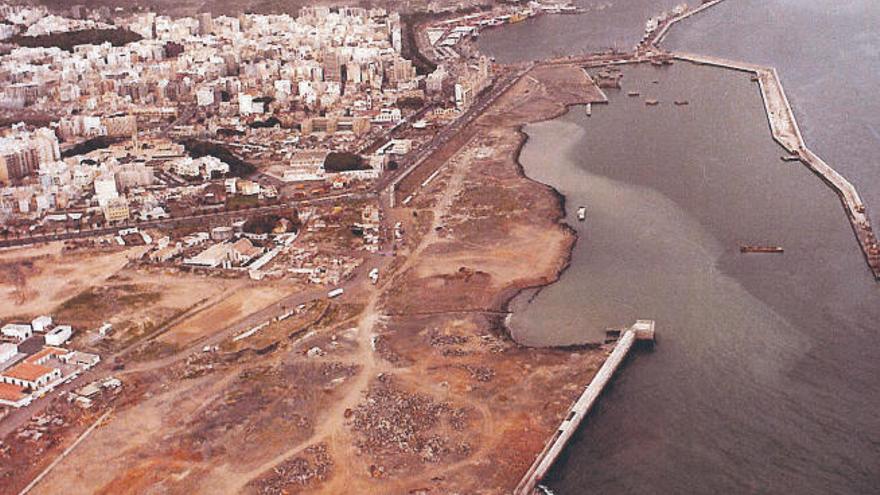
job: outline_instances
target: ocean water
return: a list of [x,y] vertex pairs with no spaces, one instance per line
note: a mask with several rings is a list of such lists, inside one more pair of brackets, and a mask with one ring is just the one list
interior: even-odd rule
[[[880,297],[880,287],[869,274],[837,196],[801,164],[780,161],[781,149],[772,141],[756,85],[743,73],[678,63],[669,68],[642,66],[625,69],[624,91],[609,91],[610,105],[594,105],[591,118],[578,106],[557,120],[531,125],[521,159],[528,176],[553,186],[566,196],[568,221],[579,233],[571,264],[558,283],[515,299],[512,329],[517,339],[535,346],[600,341],[607,327],[627,326],[639,317],[657,320],[658,342],[652,351],[635,353],[617,376],[551,474],[549,484],[556,493],[706,493],[859,494],[880,492]],[[729,0],[673,28],[663,47],[776,66],[809,146],[856,185],[876,220],[880,206],[880,100],[874,93],[880,82],[880,2],[872,0]],[[672,4],[662,1],[616,1],[602,14],[546,17],[484,34],[480,48],[505,62],[593,51],[609,46],[626,49],[638,40],[645,19]],[[784,255],[740,254],[741,243],[784,246]],[[578,222],[574,214],[579,205],[588,207],[587,221]],[[645,106],[644,98],[660,99],[659,107]],[[689,100],[689,106],[673,106],[673,100]],[[630,89],[642,93],[638,98],[625,96]]]

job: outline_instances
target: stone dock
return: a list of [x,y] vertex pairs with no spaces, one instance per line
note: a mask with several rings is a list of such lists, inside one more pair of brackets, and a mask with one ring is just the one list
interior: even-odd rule
[[827,183],[839,196],[870,270],[876,279],[880,281],[880,247],[863,202],[854,185],[808,148],[805,143],[791,107],[781,83],[776,69],[722,59],[715,57],[685,53],[672,53],[675,59],[751,73],[759,85],[772,136],[776,142],[795,158],[804,164]]
[[707,2],[706,2],[695,8],[687,11],[680,15],[674,17],[665,22],[657,31],[655,31],[648,41],[652,45],[658,44],[665,38],[668,33],[670,28],[677,23],[689,18],[714,6],[725,0],[712,0]]
[[588,414],[596,401],[632,348],[636,341],[654,341],[655,322],[651,320],[638,320],[635,325],[624,331],[617,342],[613,350],[593,379],[568,411],[564,419],[514,490],[514,495],[531,495],[535,493],[539,484],[543,480],[554,463],[564,449],[571,437],[576,431],[582,421]]
[[[586,69],[644,63],[663,63],[676,60],[750,73],[759,86],[773,139],[789,153],[793,160],[800,161],[828,184],[839,196],[870,271],[876,280],[880,280],[880,245],[874,232],[864,203],[854,185],[807,147],[775,68],[684,52],[664,52],[652,44],[648,50],[627,54],[598,54],[562,58],[544,63],[579,63]],[[708,7],[716,3],[703,4]]]

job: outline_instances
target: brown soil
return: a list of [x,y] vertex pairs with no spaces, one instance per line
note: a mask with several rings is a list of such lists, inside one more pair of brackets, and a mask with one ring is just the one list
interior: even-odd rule
[[0,253],[0,299],[7,303],[0,305],[0,318],[5,319],[13,316],[49,314],[58,302],[73,296],[84,288],[101,284],[108,278],[125,266],[131,258],[139,257],[145,248],[137,247],[94,254],[88,253],[67,253],[62,251],[62,243],[55,243],[35,248],[5,250]]
[[[561,222],[560,203],[552,190],[523,177],[516,160],[524,139],[522,124],[556,116],[570,104],[603,99],[578,66],[536,68],[499,99],[489,111],[434,156],[426,166],[443,170],[424,191],[405,185],[418,194],[410,207],[387,212],[391,222],[404,221],[407,230],[394,261],[383,269],[379,283],[349,291],[316,316],[310,309],[288,322],[269,326],[251,342],[223,342],[217,350],[184,352],[161,360],[172,364],[122,372],[125,383],[139,383],[115,407],[114,414],[38,485],[33,493],[374,493],[508,493],[527,469],[570,405],[604,360],[605,350],[529,349],[512,342],[503,326],[505,302],[521,288],[553,282],[566,264],[574,236]],[[163,335],[162,340],[173,346],[214,333],[266,305],[276,294],[267,288],[241,290]],[[9,486],[22,487],[28,479],[12,479]],[[60,445],[45,457],[57,455]]]
[[211,307],[209,311],[202,311],[172,327],[160,337],[159,341],[184,346],[206,335],[213,334],[230,323],[238,320],[281,299],[290,292],[290,288],[285,286],[265,284],[259,284],[239,288],[233,293],[224,295],[223,300]]

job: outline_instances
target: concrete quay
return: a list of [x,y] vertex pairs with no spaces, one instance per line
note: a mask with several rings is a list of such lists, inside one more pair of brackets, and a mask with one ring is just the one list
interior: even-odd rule
[[636,341],[654,341],[655,325],[654,320],[638,320],[633,326],[623,332],[608,358],[589,384],[568,411],[564,419],[514,490],[513,495],[532,495],[538,493],[538,486],[545,477],[583,420],[589,413],[598,398],[628,354]]
[[677,23],[699,13],[720,3],[725,0],[712,0],[707,2],[706,2],[695,8],[687,11],[680,15],[672,18],[665,22],[650,38],[649,45],[655,45],[661,42],[665,37],[667,35],[670,28]]
[[874,232],[864,204],[854,185],[807,147],[779,78],[776,69],[722,59],[715,57],[685,53],[672,53],[674,59],[752,73],[759,85],[772,136],[774,140],[821,178],[835,191],[840,198],[867,263],[875,279],[880,280],[880,246]]

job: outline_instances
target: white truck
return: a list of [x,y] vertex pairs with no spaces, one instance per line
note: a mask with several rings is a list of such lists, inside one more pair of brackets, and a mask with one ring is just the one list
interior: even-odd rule
[[369,273],[369,277],[371,281],[371,283],[375,285],[377,283],[379,276],[379,269],[377,268],[373,268]]
[[344,292],[344,288],[337,288],[328,292],[327,297],[331,299],[334,298],[341,296]]

